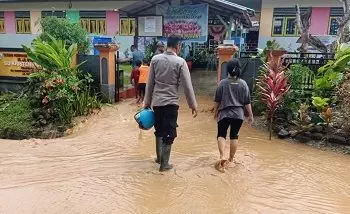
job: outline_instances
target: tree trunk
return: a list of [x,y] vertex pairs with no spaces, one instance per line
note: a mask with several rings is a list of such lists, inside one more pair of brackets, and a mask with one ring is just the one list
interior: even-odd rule
[[273,125],[273,118],[271,115],[270,119],[269,130],[269,138],[270,142],[272,139],[272,133],[273,129],[272,131]]
[[350,28],[348,27],[350,19],[350,10],[349,5],[350,7],[350,0],[341,0],[343,4],[344,16],[340,18],[337,20],[338,24],[338,31],[336,39],[335,43],[334,41],[331,47],[331,50],[336,50],[338,44],[349,42],[349,38],[346,34],[346,29]]
[[309,40],[309,30],[310,26],[311,10],[309,9],[308,13],[302,14],[301,13],[300,7],[299,3],[296,3],[296,20],[298,29],[300,34],[301,34],[300,39],[301,45],[299,49],[299,51],[303,54],[308,52]]

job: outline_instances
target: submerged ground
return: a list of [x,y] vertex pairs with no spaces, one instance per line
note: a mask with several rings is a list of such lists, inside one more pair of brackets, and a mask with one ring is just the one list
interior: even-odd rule
[[[201,86],[199,100],[201,112],[197,119],[192,119],[187,106],[182,103],[179,121],[179,137],[174,145],[171,161],[175,164],[175,170],[164,174],[158,173],[158,166],[153,162],[154,154],[153,132],[140,132],[133,119],[137,106],[131,101],[125,101],[117,105],[106,107],[97,115],[93,116],[72,135],[63,139],[14,141],[0,140],[0,213],[150,213],[154,214],[159,213],[175,214],[180,213],[299,213],[350,213],[350,156],[319,150],[300,144],[292,144],[278,140],[268,141],[267,134],[246,126],[242,129],[239,149],[236,158],[237,164],[232,166],[224,175],[213,169],[218,156],[215,138],[216,134],[216,124],[208,110],[211,106],[210,87]],[[204,84],[196,82],[196,88]]]

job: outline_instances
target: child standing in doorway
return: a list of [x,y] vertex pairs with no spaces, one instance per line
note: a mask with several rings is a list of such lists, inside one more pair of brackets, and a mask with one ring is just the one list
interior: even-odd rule
[[132,70],[132,71],[130,79],[132,85],[134,86],[136,99],[138,99],[138,88],[140,72],[139,69],[142,64],[143,63],[139,60],[136,61],[136,65]]
[[142,64],[139,69],[140,73],[139,80],[139,88],[138,86],[139,96],[138,103],[142,103],[144,99],[146,87],[146,84],[148,80],[149,72],[150,68],[148,64],[148,61],[144,59]]

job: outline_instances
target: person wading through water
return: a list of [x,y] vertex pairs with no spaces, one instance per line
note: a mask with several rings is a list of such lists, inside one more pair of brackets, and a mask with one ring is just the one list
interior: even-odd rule
[[240,78],[241,72],[241,65],[239,59],[234,59],[227,63],[228,78],[225,79],[220,82],[215,95],[215,116],[213,117],[217,119],[218,134],[217,132],[218,147],[220,155],[220,165],[216,166],[218,170],[224,172],[225,168],[228,164],[227,160],[225,157],[225,151],[227,132],[230,126],[230,151],[229,162],[233,162],[238,143],[239,132],[244,119],[244,107],[248,113],[248,121],[250,124],[254,121],[251,104],[250,91],[246,82]]
[[178,91],[180,81],[183,86],[188,105],[192,110],[192,114],[194,118],[197,116],[197,104],[191,80],[190,73],[185,60],[176,55],[181,51],[181,39],[177,36],[170,36],[167,41],[167,48],[164,54],[160,54],[153,57],[151,61],[150,71],[146,91],[144,102],[144,107],[147,108],[152,106],[155,113],[155,126],[156,148],[156,153],[157,155],[156,162],[160,164],[160,172],[171,170],[173,167],[169,162],[172,144],[177,136],[177,124],[179,104],[179,98]]

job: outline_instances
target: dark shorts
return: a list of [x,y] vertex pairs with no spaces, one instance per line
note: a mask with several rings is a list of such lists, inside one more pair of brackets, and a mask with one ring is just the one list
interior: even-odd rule
[[146,83],[139,83],[138,86],[138,90],[139,96],[144,96],[145,94],[146,87]]
[[235,140],[238,139],[239,135],[239,132],[243,122],[243,120],[237,119],[228,118],[224,118],[218,122],[218,133],[217,138],[221,137],[226,139],[227,135],[228,128],[230,127],[230,138],[231,140]]
[[179,106],[173,105],[169,105],[165,106],[153,107],[153,109],[155,113],[155,136],[163,138],[163,142],[167,144],[172,144],[177,136],[177,124],[178,112]]

